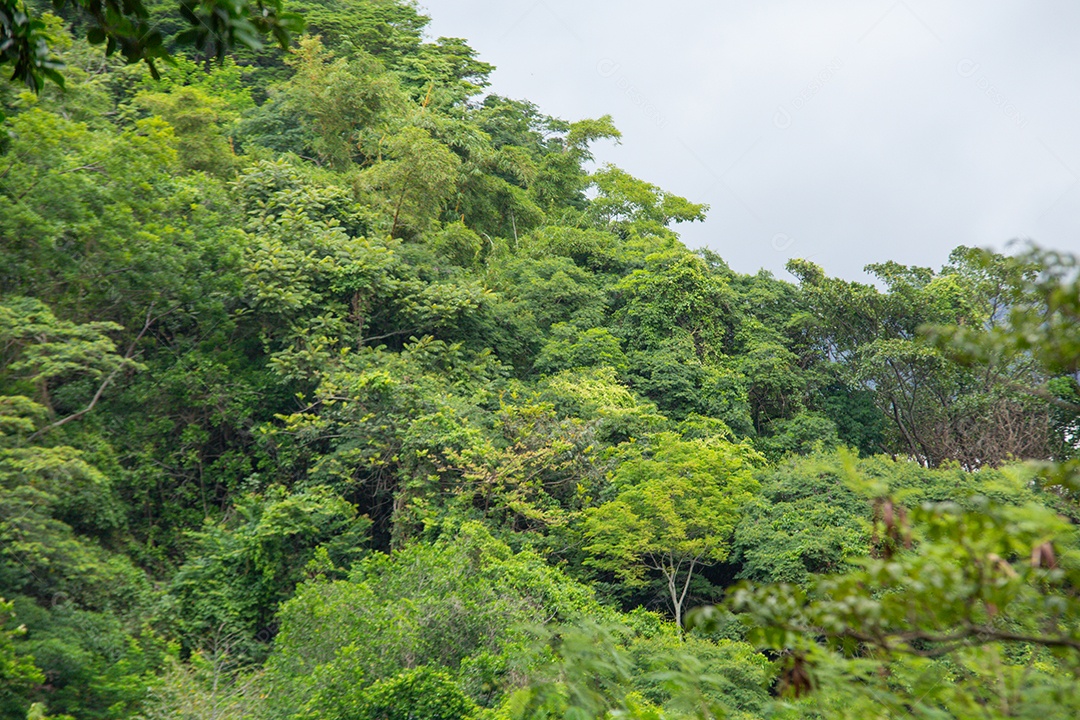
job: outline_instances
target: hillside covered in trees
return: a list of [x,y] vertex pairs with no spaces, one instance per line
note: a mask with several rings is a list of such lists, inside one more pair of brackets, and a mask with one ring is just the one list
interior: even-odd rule
[[[150,72],[85,42],[84,27],[44,15],[65,86],[0,83],[0,666],[0,718],[414,720],[553,718],[1064,718],[1080,716],[1080,545],[1076,532],[1080,288],[1074,259],[1030,247],[1012,257],[960,246],[940,270],[884,262],[870,267],[874,283],[848,282],[805,260],[789,263],[795,281],[733,272],[716,253],[684,247],[677,226],[702,220],[708,208],[592,159],[596,146],[620,139],[611,117],[563,120],[487,86],[492,69],[462,39],[427,37],[427,18],[407,0],[299,0],[286,6],[307,24],[288,52],[239,46],[226,54],[181,50]],[[185,27],[171,5],[147,5],[166,45]]]

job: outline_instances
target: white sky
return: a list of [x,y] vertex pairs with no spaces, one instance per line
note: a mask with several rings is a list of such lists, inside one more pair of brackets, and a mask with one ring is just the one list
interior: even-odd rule
[[1011,238],[1029,238],[1051,248],[1080,252],[1080,3],[1059,1],[806,0],[802,1],[608,0],[419,0],[433,19],[431,35],[465,37],[483,59],[496,65],[491,91],[537,103],[542,112],[569,120],[611,114],[624,135],[622,145],[602,144],[596,156],[665,189],[712,206],[706,223],[678,227],[689,247],[709,246],[742,273],[765,267],[783,278],[788,257],[809,257],[831,274],[859,279],[866,263],[887,260],[938,267],[956,244],[1002,247]]

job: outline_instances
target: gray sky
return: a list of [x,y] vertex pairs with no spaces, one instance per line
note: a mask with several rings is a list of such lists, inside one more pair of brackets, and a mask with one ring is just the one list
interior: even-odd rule
[[1002,247],[1011,238],[1030,238],[1047,247],[1080,252],[1080,47],[1080,2],[931,2],[927,0],[704,1],[419,0],[433,18],[431,35],[465,37],[485,60],[497,66],[491,91],[536,102],[543,112],[569,120],[611,114],[624,135],[622,144],[598,146],[597,156],[667,190],[712,206],[706,223],[678,227],[689,247],[709,246],[742,273],[765,267],[783,278],[788,257],[808,257],[833,274],[859,280],[864,264],[888,259],[938,267],[956,244]]

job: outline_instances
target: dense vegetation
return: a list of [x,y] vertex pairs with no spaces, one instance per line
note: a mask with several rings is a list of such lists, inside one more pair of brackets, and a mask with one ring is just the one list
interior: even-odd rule
[[[0,84],[0,667],[0,718],[237,718],[298,719],[591,718],[1076,717],[1080,712],[1080,545],[1076,532],[1080,288],[1073,259],[1032,249],[1013,257],[960,247],[940,271],[888,262],[870,267],[874,285],[836,279],[805,260],[789,265],[798,282],[733,272],[716,254],[684,248],[673,228],[703,219],[707,208],[592,160],[594,146],[620,138],[609,117],[567,122],[486,90],[491,69],[462,39],[426,39],[426,18],[406,0],[296,0],[309,29],[286,54],[244,46],[210,64],[220,48],[177,51],[155,80],[144,67],[104,55],[47,14],[41,27],[64,66],[65,89]],[[148,5],[147,16],[168,49],[188,31],[173,7]]]

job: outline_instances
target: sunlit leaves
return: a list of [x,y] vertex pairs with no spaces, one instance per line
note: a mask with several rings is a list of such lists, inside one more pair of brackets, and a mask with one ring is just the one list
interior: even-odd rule
[[379,60],[363,54],[351,59],[337,57],[325,48],[318,37],[301,39],[299,47],[288,61],[296,71],[285,87],[284,101],[286,106],[308,125],[308,137],[314,151],[324,161],[342,170],[353,160],[376,155],[379,136],[373,134],[385,132],[387,123],[404,110],[404,100],[396,77],[384,72]]
[[671,224],[704,220],[708,206],[691,202],[681,197],[665,192],[656,186],[637,179],[620,169],[609,165],[593,174],[590,179],[597,189],[597,196],[590,204],[589,213],[600,226],[608,228],[624,236],[652,234],[661,236]]
[[731,538],[743,505],[749,501],[758,484],[750,472],[760,457],[746,447],[720,441],[687,441],[661,434],[653,440],[654,447],[649,456],[625,460],[612,479],[617,494],[612,500],[588,512],[585,527],[589,565],[612,572],[630,584],[644,584],[648,571],[660,572],[676,623],[680,623],[693,573],[702,566],[724,560],[729,555]]
[[386,139],[381,149],[385,157],[362,175],[361,183],[379,191],[385,198],[385,211],[390,218],[390,233],[395,236],[404,231],[416,232],[424,230],[437,216],[453,190],[460,161],[448,148],[430,137],[428,132],[418,127],[406,127]]

